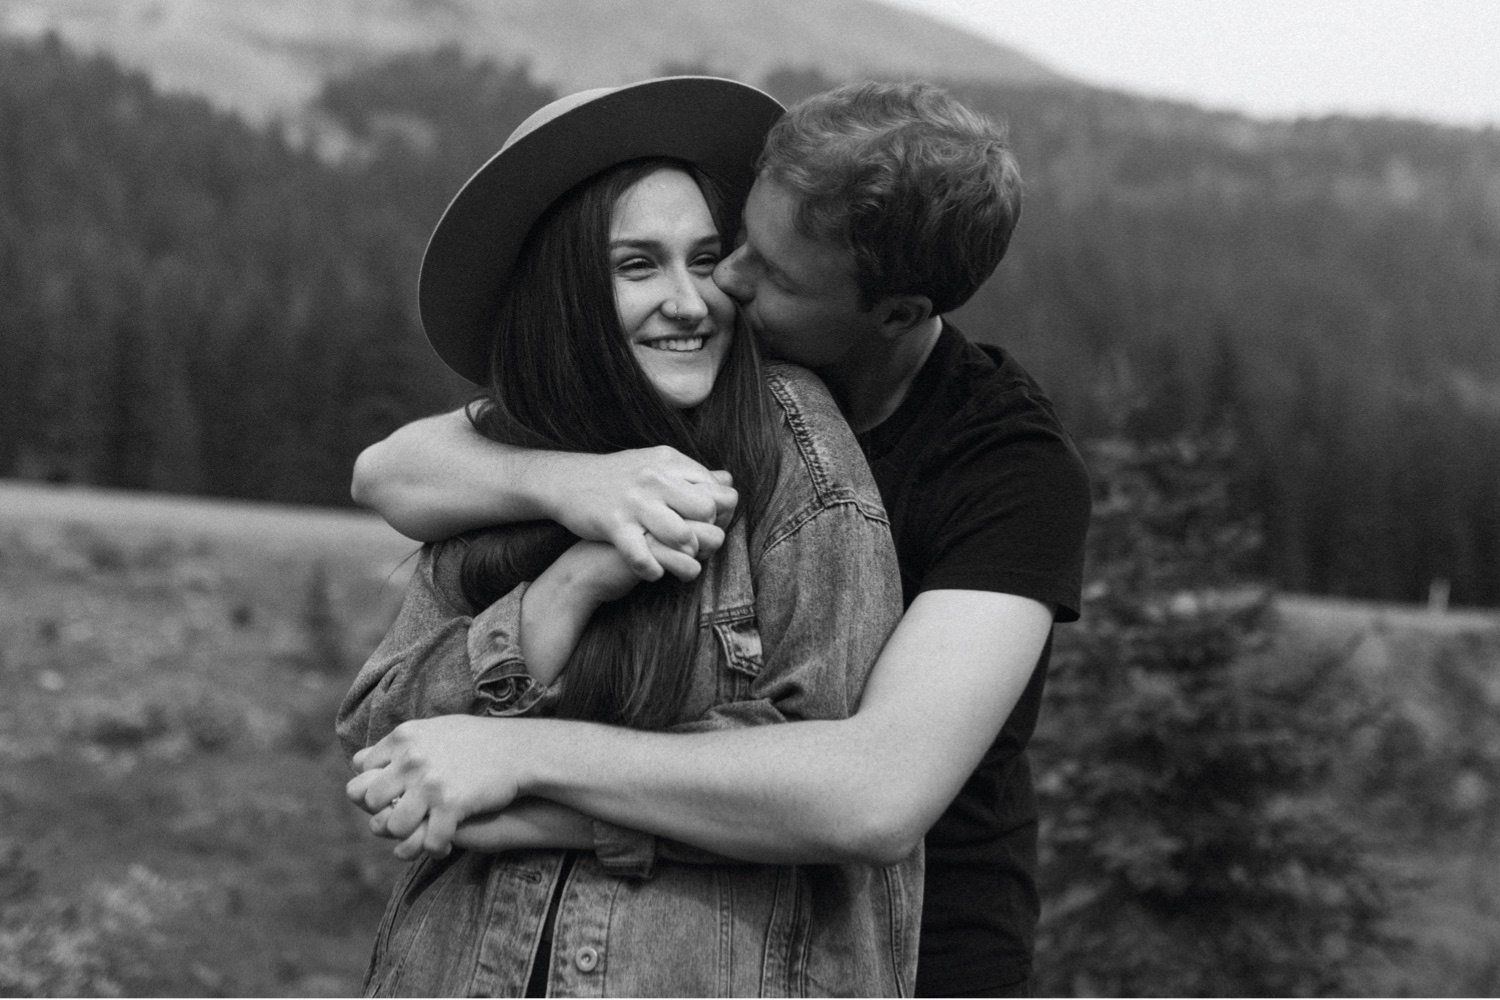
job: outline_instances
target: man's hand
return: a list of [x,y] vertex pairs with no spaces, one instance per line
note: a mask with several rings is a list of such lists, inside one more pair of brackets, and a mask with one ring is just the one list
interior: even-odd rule
[[353,762],[359,773],[346,785],[347,798],[373,815],[372,829],[384,836],[403,841],[397,848],[398,857],[411,858],[421,849],[440,857],[449,852],[458,824],[476,814],[503,809],[517,799],[518,787],[515,776],[508,773],[504,763],[512,756],[503,748],[511,728],[522,722],[453,714],[403,723],[380,742],[354,755]]
[[739,501],[729,472],[710,470],[672,448],[661,446],[603,455],[537,453],[530,459],[548,515],[582,538],[611,543],[637,578],[656,581],[667,571],[684,580],[695,578],[699,568],[679,559],[663,558],[662,548],[701,561],[699,536],[693,522],[726,527]]
[[637,578],[656,581],[666,572],[687,580],[697,575],[692,522],[727,527],[738,500],[728,472],[710,470],[670,447],[661,446],[606,455],[531,451],[490,441],[475,430],[462,409],[409,423],[363,451],[355,463],[351,494],[357,503],[374,508],[397,530],[418,541],[437,541],[468,530],[533,519],[555,520],[584,539],[613,544]]

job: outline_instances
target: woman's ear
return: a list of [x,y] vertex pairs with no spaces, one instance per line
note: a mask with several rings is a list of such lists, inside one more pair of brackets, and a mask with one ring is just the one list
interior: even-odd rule
[[877,306],[882,331],[888,335],[899,336],[919,326],[933,315],[932,302],[928,297],[920,295],[899,295],[883,299]]

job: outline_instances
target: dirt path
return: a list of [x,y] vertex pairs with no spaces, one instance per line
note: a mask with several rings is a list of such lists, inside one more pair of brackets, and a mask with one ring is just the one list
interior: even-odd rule
[[1327,634],[1342,634],[1372,632],[1409,632],[1433,635],[1455,635],[1468,632],[1500,630],[1500,610],[1462,608],[1434,611],[1420,605],[1395,604],[1316,596],[1283,594],[1277,597],[1276,606],[1288,624]]
[[355,511],[81,487],[64,487],[0,479],[0,529],[85,524],[108,530],[111,536],[130,542],[170,535],[180,540],[197,537],[279,553],[295,550],[364,555],[375,560],[397,562],[415,550],[417,544],[399,535],[374,515]]

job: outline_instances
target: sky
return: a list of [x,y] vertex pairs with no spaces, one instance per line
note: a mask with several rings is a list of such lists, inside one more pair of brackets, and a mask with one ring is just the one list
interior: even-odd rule
[[1500,0],[886,0],[897,5],[926,12],[1012,46],[1076,80],[1154,96],[1184,99],[1215,109],[1237,110],[1265,118],[1338,113],[1416,117],[1457,125],[1500,128]]

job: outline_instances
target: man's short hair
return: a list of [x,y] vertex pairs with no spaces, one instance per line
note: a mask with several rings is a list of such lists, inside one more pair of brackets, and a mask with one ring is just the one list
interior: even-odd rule
[[799,102],[772,128],[757,166],[761,171],[802,198],[795,223],[802,236],[846,245],[853,254],[863,309],[889,295],[920,294],[930,298],[935,314],[962,306],[1002,259],[1021,210],[1021,183],[1017,164],[1005,144],[1005,130],[929,83],[865,83],[846,85]]

